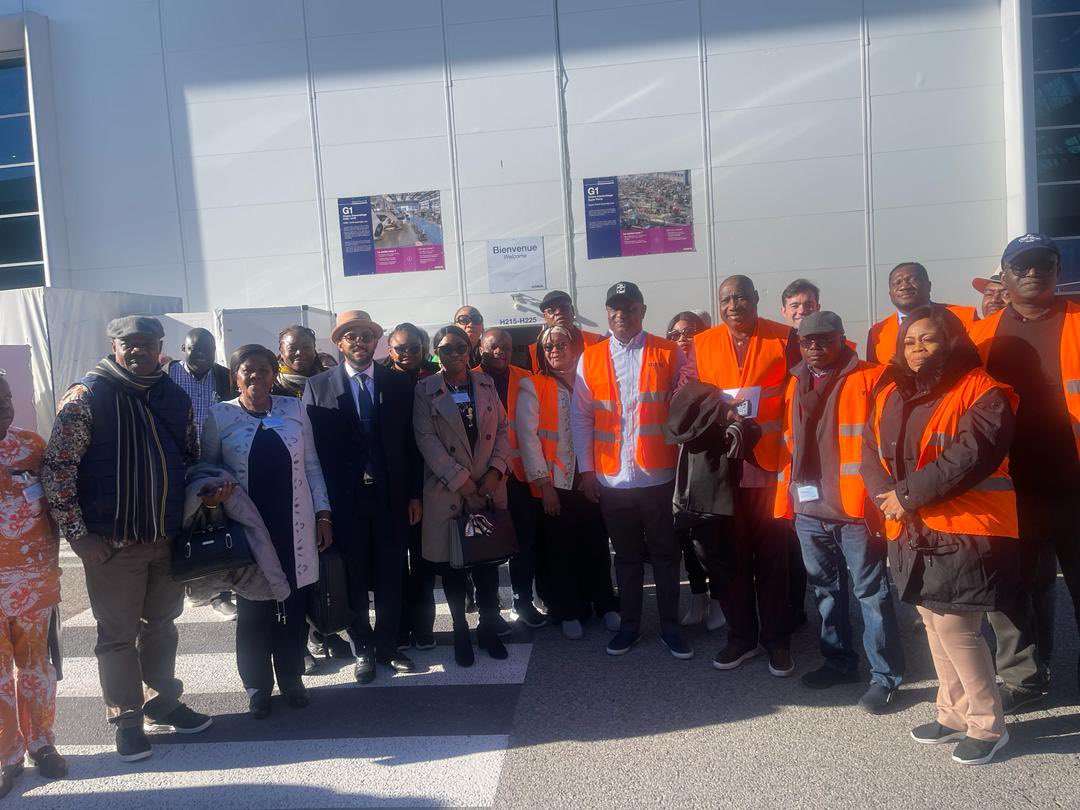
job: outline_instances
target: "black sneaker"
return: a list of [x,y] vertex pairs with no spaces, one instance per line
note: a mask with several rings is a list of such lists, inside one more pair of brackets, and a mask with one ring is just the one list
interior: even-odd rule
[[270,715],[272,710],[271,697],[270,693],[266,691],[256,690],[249,698],[249,711],[253,719],[260,720],[266,719]]
[[814,689],[826,689],[837,685],[858,683],[861,679],[857,672],[844,673],[826,664],[817,669],[803,674],[800,680],[804,686]]
[[308,691],[304,685],[299,684],[285,690],[285,695],[289,704],[294,708],[300,709],[305,708],[310,704],[310,700]]
[[885,713],[888,709],[896,691],[896,689],[872,682],[858,702],[859,707],[871,714],[877,715]]
[[778,678],[786,678],[794,673],[796,666],[788,646],[776,646],[768,650],[768,666],[770,674]]
[[1001,685],[1000,692],[1002,701],[1003,713],[1007,715],[1020,713],[1032,710],[1036,704],[1046,698],[1046,693],[1039,690],[1020,687],[1014,687],[1007,685]]
[[118,727],[116,731],[116,751],[122,761],[127,762],[138,761],[150,757],[152,752],[151,746],[142,727],[138,725]]
[[714,667],[721,670],[732,670],[738,667],[745,661],[759,654],[762,649],[758,646],[747,647],[729,642],[715,657],[713,663]]
[[631,647],[638,643],[641,638],[640,634],[620,631],[611,639],[606,648],[607,655],[618,656],[623,655],[630,651]]
[[531,628],[539,628],[547,625],[547,617],[539,611],[531,601],[527,602],[522,601],[515,604],[513,609],[510,614],[511,619],[522,623]]
[[212,717],[194,711],[184,704],[180,704],[165,717],[155,720],[148,717],[144,719],[145,729],[151,731],[170,731],[181,734],[194,734],[199,733],[209,728],[213,721]]
[[997,741],[987,741],[975,739],[967,736],[956,746],[952,758],[955,762],[966,765],[979,765],[989,763],[993,758],[996,752],[1006,745],[1009,740],[1009,735],[1007,729]]
[[68,764],[53,745],[45,745],[35,751],[28,752],[28,757],[31,763],[36,766],[38,772],[44,779],[58,779],[68,775]]
[[958,741],[966,737],[966,732],[949,728],[935,721],[917,727],[911,731],[911,736],[916,742],[929,745],[946,743]]
[[21,775],[24,771],[24,762],[21,760],[12,765],[3,767],[0,771],[0,798],[6,796],[13,788],[15,778]]
[[337,634],[333,634],[326,637],[325,642],[328,657],[346,659],[350,659],[354,657],[352,646],[348,640]]
[[661,642],[675,659],[688,660],[694,658],[694,653],[693,648],[679,635],[661,634]]

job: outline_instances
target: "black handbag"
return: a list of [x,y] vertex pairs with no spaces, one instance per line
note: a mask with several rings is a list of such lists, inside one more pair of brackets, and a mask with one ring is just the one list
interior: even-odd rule
[[211,575],[223,573],[254,564],[254,560],[242,525],[225,517],[223,509],[209,510],[201,506],[191,524],[172,544],[170,574],[174,580],[186,583]]
[[501,562],[518,553],[519,547],[515,528],[508,510],[495,508],[489,501],[487,508],[462,514],[450,521],[450,566],[456,570],[482,564]]
[[307,615],[310,623],[315,630],[325,635],[337,633],[350,627],[354,617],[349,600],[348,587],[348,576],[345,558],[332,546],[319,554],[319,579],[309,590],[307,606]]

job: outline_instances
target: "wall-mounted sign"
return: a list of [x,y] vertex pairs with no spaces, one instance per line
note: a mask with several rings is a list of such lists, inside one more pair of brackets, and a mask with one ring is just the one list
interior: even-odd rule
[[440,191],[417,192],[338,198],[338,211],[344,275],[349,276],[445,269]]
[[692,200],[690,170],[676,171],[591,178],[584,180],[585,215],[588,259],[651,254],[694,251]]
[[546,289],[546,279],[543,237],[529,237],[525,238],[494,240],[487,241],[487,260],[489,292],[494,293],[513,292]]

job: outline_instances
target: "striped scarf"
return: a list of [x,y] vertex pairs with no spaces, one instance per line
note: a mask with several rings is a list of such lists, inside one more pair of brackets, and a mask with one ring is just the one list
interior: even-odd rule
[[315,367],[311,375],[304,375],[296,372],[283,362],[280,362],[277,376],[279,386],[290,394],[297,397],[302,397],[304,393],[305,388],[308,378],[325,370],[320,360],[316,360]]
[[159,368],[153,375],[137,376],[118,365],[112,357],[106,357],[88,374],[100,378],[115,390],[116,450],[118,481],[116,502],[114,508],[114,537],[145,543],[165,539],[165,503],[169,485],[166,459],[158,424],[149,406],[149,390],[165,376]]

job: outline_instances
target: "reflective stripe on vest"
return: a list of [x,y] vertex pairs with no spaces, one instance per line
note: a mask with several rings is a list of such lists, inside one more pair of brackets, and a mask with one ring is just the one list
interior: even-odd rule
[[754,459],[766,471],[779,471],[784,392],[786,387],[787,369],[786,344],[791,332],[790,326],[759,318],[747,350],[742,367],[740,367],[731,334],[726,325],[721,324],[696,335],[694,342],[694,355],[699,380],[722,389],[761,387],[761,393],[756,420],[763,433],[753,451]]
[[[539,406],[538,411],[539,416],[537,432],[547,467],[548,475],[552,476],[555,469],[565,466],[557,458],[559,436],[558,383],[554,377],[546,374],[537,374],[531,378],[537,397]],[[529,485],[534,497],[541,497],[541,488],[531,481]]]
[[[679,350],[673,342],[651,335],[646,335],[642,355],[637,412],[638,432],[635,460],[641,470],[650,471],[674,468],[678,449],[666,442],[663,431],[669,413],[669,400],[675,385],[675,352]],[[585,379],[594,398],[593,411],[594,422],[593,445],[594,470],[605,475],[616,475],[622,466],[621,443],[623,420],[610,347],[605,341],[587,348],[583,356],[582,366]]]

